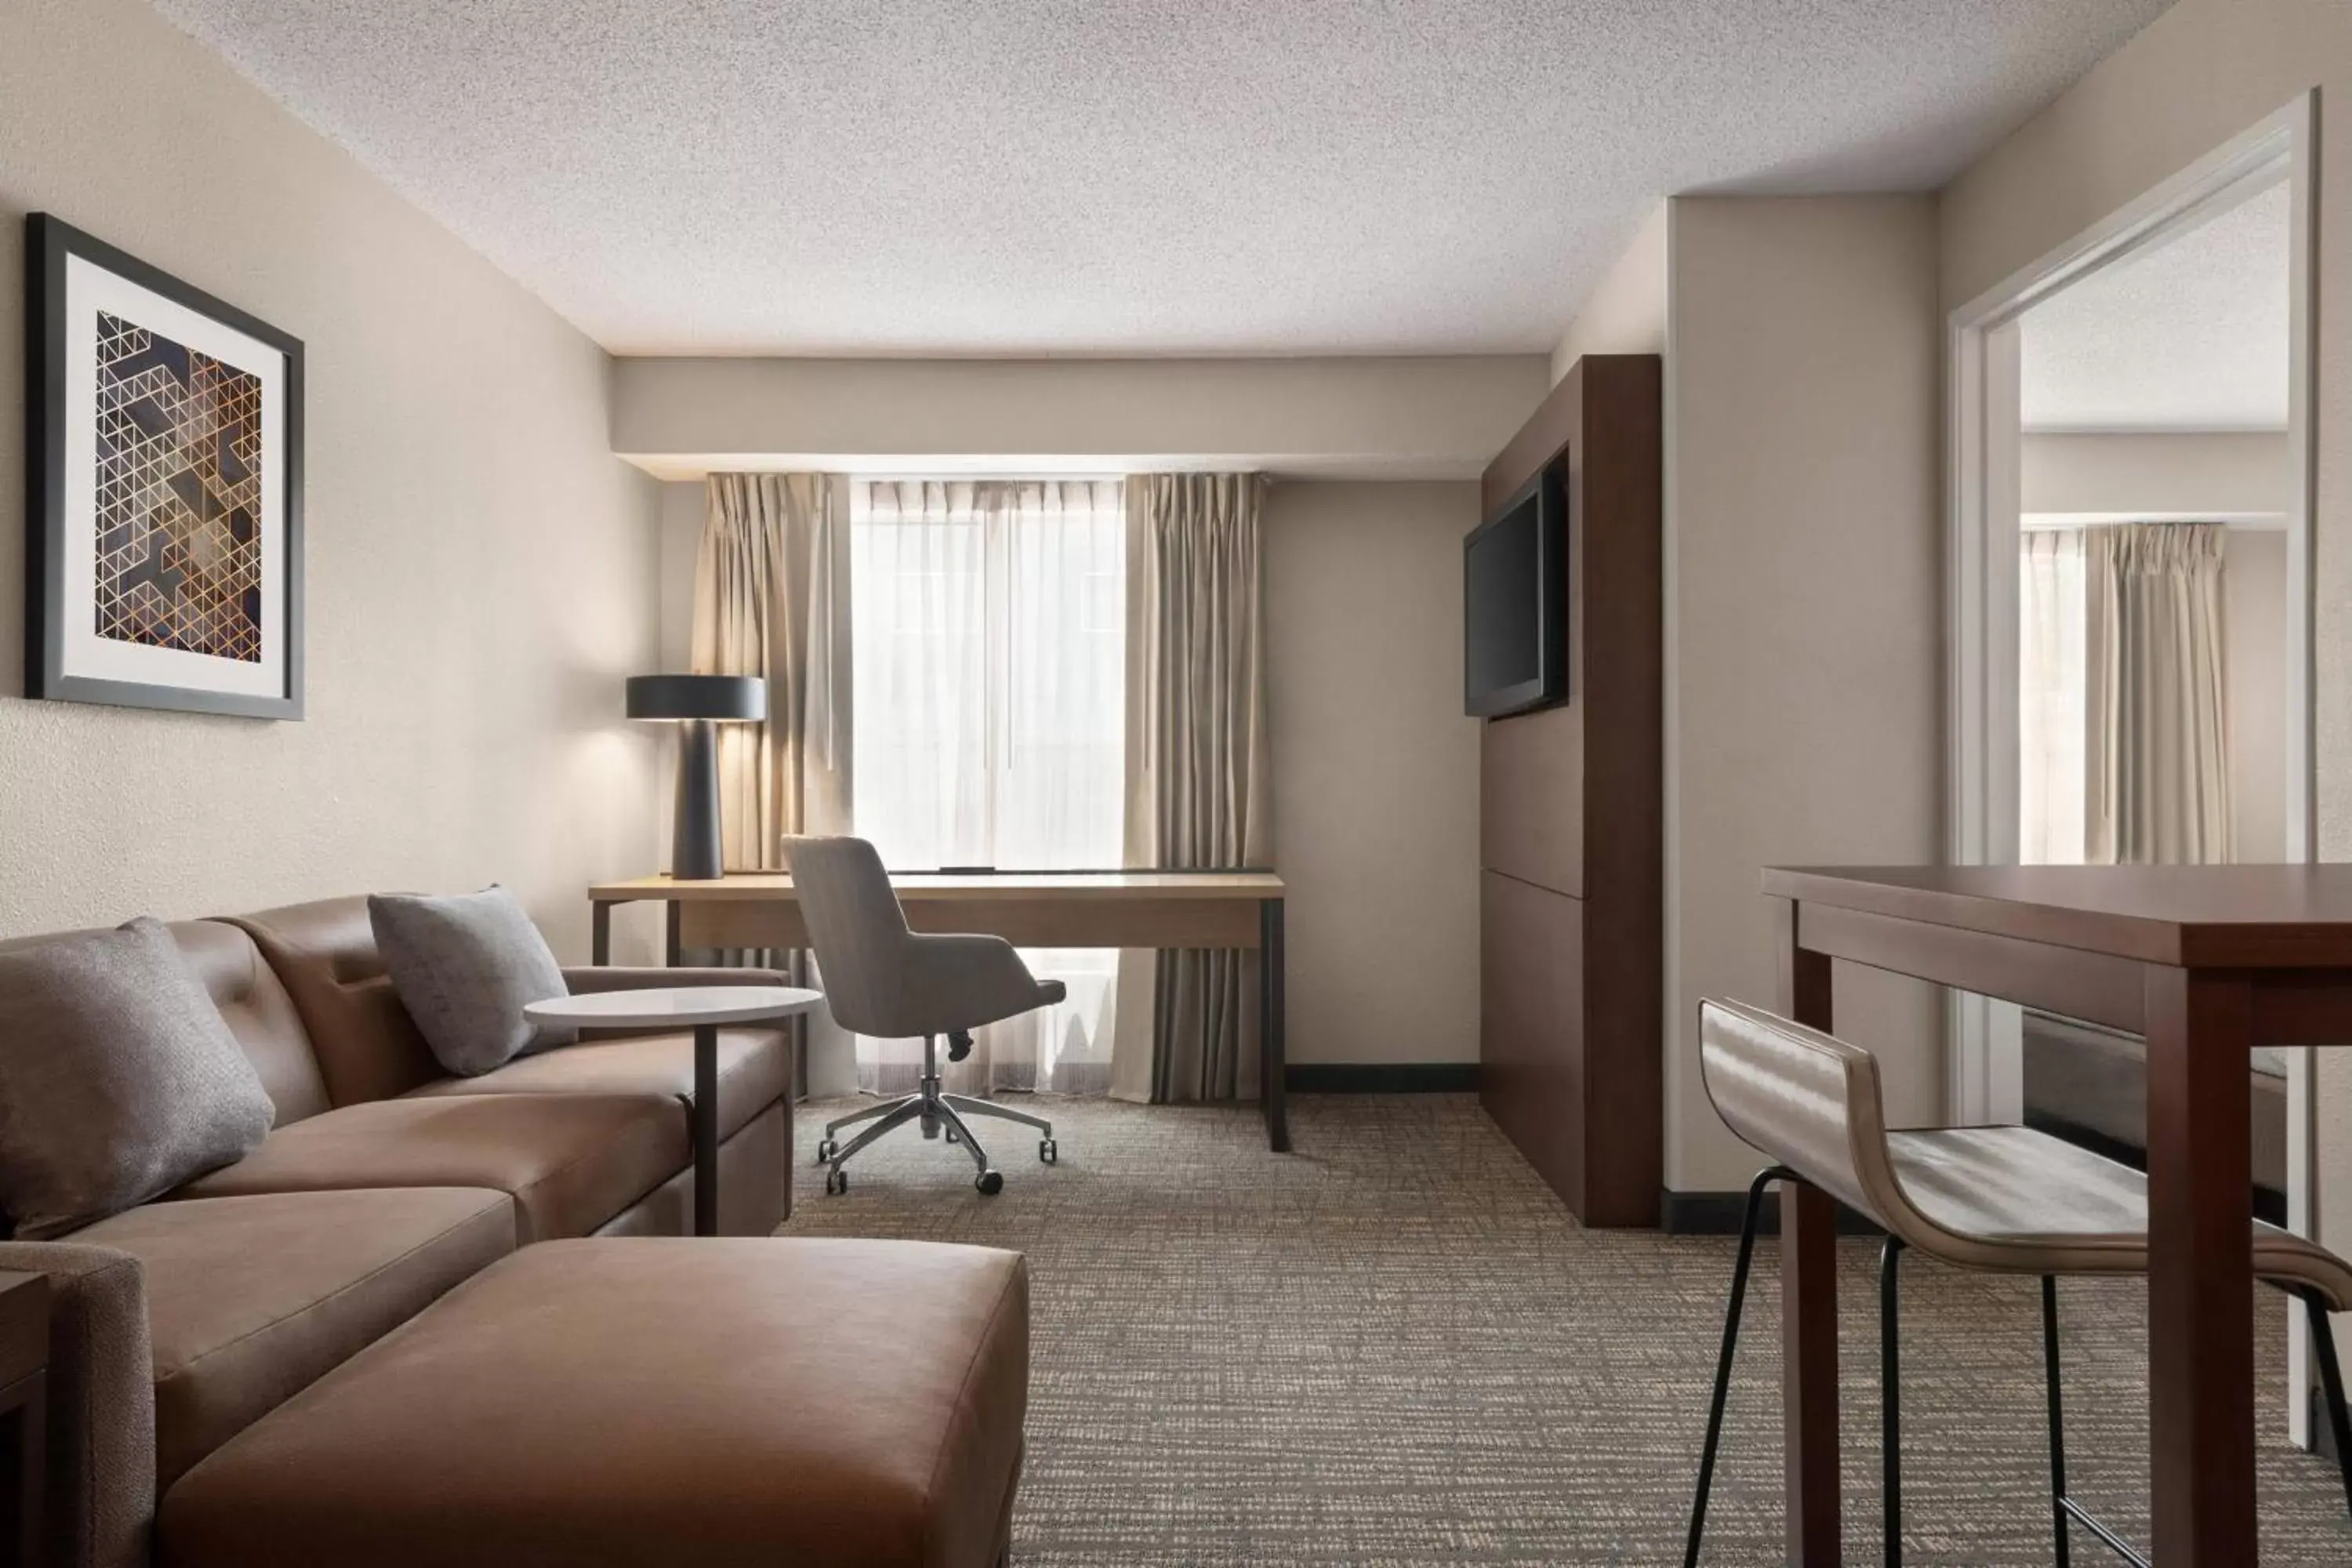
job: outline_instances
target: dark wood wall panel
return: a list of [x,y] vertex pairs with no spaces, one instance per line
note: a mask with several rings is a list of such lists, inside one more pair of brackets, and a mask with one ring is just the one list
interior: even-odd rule
[[[1489,1112],[1575,1212],[1590,1225],[1655,1225],[1663,1180],[1663,541],[1662,363],[1654,355],[1581,358],[1485,473],[1481,492],[1490,511],[1547,465],[1562,469],[1569,503],[1570,699],[1563,706],[1487,722],[1482,739],[1481,858],[1488,889],[1482,901],[1486,1017],[1482,1022],[1482,1075]],[[1526,974],[1544,963],[1573,975],[1549,992],[1531,991]],[[1572,1018],[1543,1000],[1573,993]]]
[[1482,725],[1480,826],[1482,868],[1580,898],[1585,894],[1583,813],[1584,762],[1582,707],[1572,704]]
[[1583,905],[1581,900],[1488,870],[1481,878],[1481,1096],[1488,1113],[1572,1211],[1582,1215],[1587,1204],[1581,1128],[1585,1121],[1583,1035]]

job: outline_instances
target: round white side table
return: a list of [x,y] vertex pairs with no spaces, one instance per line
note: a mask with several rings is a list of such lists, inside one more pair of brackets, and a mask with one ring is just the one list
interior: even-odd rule
[[713,985],[636,989],[575,994],[529,1004],[524,1012],[533,1023],[562,1026],[639,1029],[692,1029],[694,1040],[694,1094],[691,1121],[695,1175],[694,1226],[698,1237],[718,1233],[718,1031],[721,1026],[773,1021],[807,1013],[822,1004],[822,994],[809,989],[764,985]]

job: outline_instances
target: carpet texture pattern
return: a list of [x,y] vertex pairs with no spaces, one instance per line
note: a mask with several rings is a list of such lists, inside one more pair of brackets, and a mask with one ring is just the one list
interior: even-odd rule
[[[1056,1121],[1061,1163],[1043,1167],[1025,1131],[992,1121],[978,1129],[1007,1181],[999,1197],[978,1195],[963,1150],[902,1130],[856,1157],[847,1194],[826,1197],[816,1167],[802,1165],[787,1234],[900,1237],[1017,1247],[1033,1264],[1033,1367],[1026,1465],[1013,1532],[1019,1568],[1139,1565],[1677,1564],[1734,1252],[1732,1240],[1583,1230],[1466,1096],[1294,1097],[1295,1154],[1271,1155],[1251,1108],[1018,1100]],[[1914,1258],[1904,1268],[1904,1436],[1906,1562],[1997,1568],[2052,1562],[2035,1283],[1953,1272]],[[2076,1496],[2143,1546],[2147,1528],[2143,1288],[2134,1281],[2062,1284],[2070,1476]],[[1708,1529],[1707,1564],[1780,1562],[1779,1311],[1776,1246],[1760,1245]],[[2334,1465],[2289,1447],[2272,1409],[2284,1359],[2284,1300],[2266,1291],[2258,1306],[2263,1562],[2272,1566],[2352,1563],[2352,1529]],[[1845,1244],[1843,1345],[1849,1558],[1878,1561],[1875,1244]],[[849,1101],[803,1106],[796,1131],[803,1157]],[[2097,1542],[2077,1533],[2076,1562],[2109,1561]]]

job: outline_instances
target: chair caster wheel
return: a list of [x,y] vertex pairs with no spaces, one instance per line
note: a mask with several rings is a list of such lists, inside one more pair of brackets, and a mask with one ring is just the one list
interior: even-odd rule
[[825,1191],[828,1195],[845,1194],[848,1188],[848,1176],[845,1170],[835,1168],[828,1171],[825,1180]]
[[975,1186],[982,1195],[995,1195],[1003,1189],[1003,1180],[1000,1173],[992,1169],[982,1172],[975,1180]]
[[952,1144],[960,1141],[957,1132],[951,1128],[946,1128],[942,1130],[942,1134],[946,1142]]
[[1039,1146],[1039,1156],[1041,1163],[1050,1165],[1056,1164],[1058,1160],[1058,1152],[1056,1141],[1049,1137],[1041,1140]]
[[838,1152],[835,1141],[829,1137],[821,1141],[816,1149],[814,1163],[820,1166],[828,1164]]

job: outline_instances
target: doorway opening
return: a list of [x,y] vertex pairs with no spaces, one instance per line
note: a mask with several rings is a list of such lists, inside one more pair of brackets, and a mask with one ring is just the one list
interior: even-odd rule
[[[1949,857],[1957,863],[2189,863],[2311,860],[2315,841],[2311,669],[2313,105],[2306,96],[1952,315]],[[2144,1148],[2144,1050],[2137,1038],[1973,996],[1952,999],[1948,1102],[1953,1121],[2032,1122],[2128,1160]],[[2274,1217],[2305,1231],[2315,1223],[2309,1051],[2297,1048],[2253,1063],[2257,1172]],[[2290,1329],[2297,1386],[2309,1381],[2300,1323]],[[2289,1401],[2297,1440],[2308,1440],[2306,1401]]]

